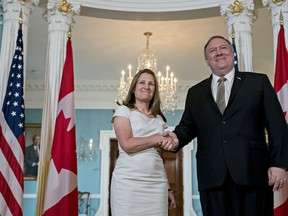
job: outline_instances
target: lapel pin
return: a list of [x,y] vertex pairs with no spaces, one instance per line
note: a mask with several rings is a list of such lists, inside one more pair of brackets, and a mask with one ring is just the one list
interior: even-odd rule
[[240,76],[239,78],[238,76],[237,79],[241,80]]

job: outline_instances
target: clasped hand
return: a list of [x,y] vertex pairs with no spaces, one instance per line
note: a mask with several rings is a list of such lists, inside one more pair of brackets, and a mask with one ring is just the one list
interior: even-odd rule
[[271,186],[273,186],[273,191],[279,191],[283,188],[286,183],[287,185],[287,177],[288,175],[285,169],[280,168],[276,167],[270,167],[268,171],[268,176],[269,182],[267,183]]
[[159,142],[158,146],[165,150],[169,151],[173,151],[176,150],[179,144],[179,141],[175,133],[174,133],[170,131],[167,131],[162,134],[163,138],[164,139],[160,142]]

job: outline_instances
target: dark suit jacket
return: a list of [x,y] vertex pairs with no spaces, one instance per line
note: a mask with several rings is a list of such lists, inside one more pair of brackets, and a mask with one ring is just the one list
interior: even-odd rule
[[[214,100],[211,90],[211,84],[212,76],[189,89],[186,100],[185,109],[181,121],[174,131],[180,140],[179,149],[196,137],[198,142],[196,157],[197,161],[197,170],[199,190],[202,190],[222,185],[228,170],[235,183],[240,185],[263,186],[268,184],[267,169],[272,166],[288,168],[288,134],[285,119],[276,94],[266,75],[249,72],[236,72],[230,97],[225,111],[222,116]],[[269,135],[269,148],[265,141],[265,129],[266,127]]]
[[38,170],[38,166],[32,166],[33,163],[38,163],[39,161],[39,157],[35,149],[33,144],[27,147],[26,147],[24,160],[26,168],[25,176],[26,175],[28,175],[37,176]]

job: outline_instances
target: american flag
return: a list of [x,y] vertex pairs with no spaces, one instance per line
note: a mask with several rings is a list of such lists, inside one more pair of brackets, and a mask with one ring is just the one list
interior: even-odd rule
[[10,69],[6,91],[0,115],[0,171],[0,216],[6,216],[15,215],[19,216],[23,215],[22,211],[23,195],[23,177],[25,140],[24,125],[25,120],[24,111],[24,92],[23,88],[24,78],[23,52],[22,29],[19,27],[15,51]]

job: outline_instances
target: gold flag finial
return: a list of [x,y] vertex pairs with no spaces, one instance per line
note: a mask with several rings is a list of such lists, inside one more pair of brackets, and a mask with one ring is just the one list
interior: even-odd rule
[[230,5],[230,12],[233,14],[240,13],[244,10],[243,3],[237,0],[235,0],[233,4]]
[[68,38],[71,39],[72,37],[72,26],[70,24],[68,32]]
[[71,4],[70,4],[65,0],[60,0],[59,4],[58,9],[60,12],[65,12],[66,13],[71,11]]
[[232,33],[232,38],[234,41],[235,37],[235,31],[234,24],[232,24],[232,31],[231,29]]
[[22,29],[23,19],[23,17],[22,8],[21,8],[19,16],[19,28]]
[[283,18],[283,14],[281,9],[279,18],[280,22],[280,26],[283,26],[284,25]]

